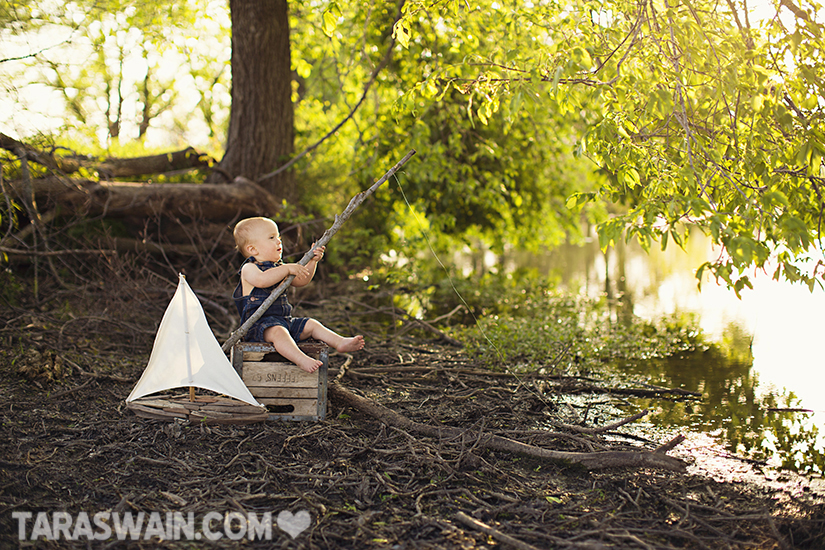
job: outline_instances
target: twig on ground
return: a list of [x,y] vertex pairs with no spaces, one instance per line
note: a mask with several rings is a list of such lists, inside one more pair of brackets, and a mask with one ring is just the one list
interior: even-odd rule
[[81,385],[73,388],[53,393],[49,397],[53,399],[59,398],[70,394],[83,389],[92,383],[95,379],[90,379]]
[[480,531],[500,541],[510,545],[520,550],[538,550],[538,548],[501,532],[475,519],[468,516],[462,512],[458,512],[455,516],[456,519],[467,526]]
[[587,434],[594,434],[606,432],[638,420],[648,414],[649,410],[644,410],[631,416],[605,426],[597,427],[587,427],[553,422],[552,425],[556,427]]

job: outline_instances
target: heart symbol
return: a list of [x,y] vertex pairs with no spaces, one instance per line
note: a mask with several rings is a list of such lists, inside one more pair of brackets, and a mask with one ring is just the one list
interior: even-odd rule
[[277,523],[278,527],[289,534],[294,539],[309,527],[311,522],[311,516],[306,510],[302,510],[293,515],[290,511],[281,511],[277,518]]

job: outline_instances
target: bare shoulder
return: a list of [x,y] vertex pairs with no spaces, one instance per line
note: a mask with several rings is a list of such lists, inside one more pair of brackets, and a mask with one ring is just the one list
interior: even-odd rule
[[242,266],[240,273],[241,279],[245,280],[254,279],[259,276],[264,272],[259,265],[253,262],[249,262]]

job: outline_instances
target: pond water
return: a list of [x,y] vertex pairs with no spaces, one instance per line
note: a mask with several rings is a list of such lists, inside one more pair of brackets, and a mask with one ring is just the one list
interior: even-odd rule
[[825,434],[820,434],[825,423],[825,291],[773,280],[767,273],[749,273],[755,289],[745,289],[740,300],[733,291],[706,279],[699,291],[694,271],[702,263],[719,255],[707,238],[700,234],[691,236],[684,251],[675,246],[647,253],[633,243],[602,253],[596,242],[564,246],[544,254],[511,253],[497,260],[504,270],[532,266],[548,277],[556,278],[560,286],[595,298],[607,297],[620,315],[629,313],[650,320],[673,314],[692,314],[709,340],[719,344],[719,348],[656,361],[630,363],[616,367],[651,384],[702,392],[703,400],[676,403],[665,400],[633,400],[634,406],[650,408],[649,422],[663,427],[684,426],[717,442],[727,454],[803,472],[822,473],[825,469]]

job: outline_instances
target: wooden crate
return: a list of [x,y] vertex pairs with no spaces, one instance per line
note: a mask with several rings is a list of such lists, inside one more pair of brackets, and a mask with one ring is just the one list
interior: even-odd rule
[[299,421],[316,421],[325,419],[327,404],[327,380],[329,349],[327,345],[321,342],[312,341],[299,343],[299,348],[308,355],[322,361],[322,366],[313,373],[307,373],[278,354],[270,343],[238,343],[231,349],[231,360],[232,364],[254,397],[269,410],[269,420]]

